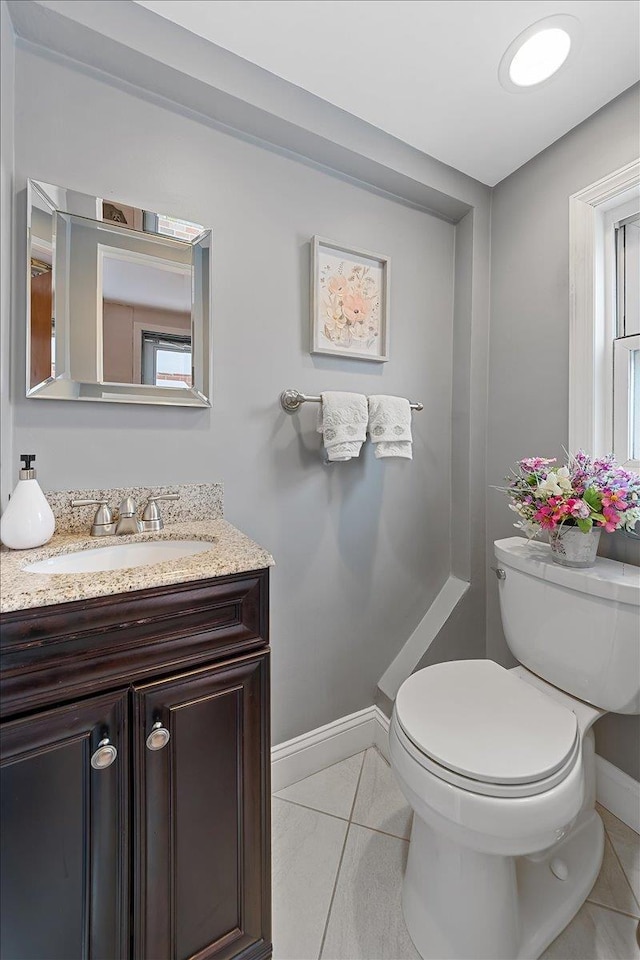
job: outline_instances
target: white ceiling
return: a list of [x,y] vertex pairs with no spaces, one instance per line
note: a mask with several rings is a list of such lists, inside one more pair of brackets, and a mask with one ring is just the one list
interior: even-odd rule
[[123,259],[118,256],[118,250],[114,249],[112,255],[104,256],[102,293],[104,299],[121,303],[188,314],[191,310],[191,272],[188,266],[180,267],[174,263],[166,263],[165,267]]
[[[423,151],[491,186],[498,182],[640,78],[640,4],[635,0],[364,0],[137,0],[141,5],[359,117]],[[583,40],[559,75],[543,87],[523,93],[509,93],[498,83],[498,65],[508,45],[522,30],[543,17],[562,13],[574,15],[582,24]]]

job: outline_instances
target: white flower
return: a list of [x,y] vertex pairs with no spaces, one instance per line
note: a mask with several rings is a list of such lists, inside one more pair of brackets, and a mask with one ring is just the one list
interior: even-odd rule
[[555,471],[550,471],[545,480],[538,484],[536,492],[538,497],[547,498],[553,496],[561,496],[563,493],[572,491],[572,487],[568,468],[563,467]]
[[557,481],[556,475],[552,472],[550,472],[546,479],[539,483],[536,491],[536,495],[541,498],[548,498],[548,497],[561,495],[561,488]]
[[568,467],[564,466],[556,471],[557,483],[563,492],[571,492],[572,486]]

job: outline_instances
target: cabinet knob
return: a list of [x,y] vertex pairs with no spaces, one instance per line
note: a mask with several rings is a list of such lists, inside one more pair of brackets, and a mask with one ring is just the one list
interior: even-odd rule
[[91,765],[94,769],[99,770],[109,767],[115,760],[117,756],[117,749],[110,741],[108,737],[104,737],[99,743],[97,748],[91,758]]
[[170,732],[164,727],[162,725],[161,721],[156,721],[153,725],[149,734],[146,740],[147,749],[154,751],[162,750],[166,746],[170,739]]

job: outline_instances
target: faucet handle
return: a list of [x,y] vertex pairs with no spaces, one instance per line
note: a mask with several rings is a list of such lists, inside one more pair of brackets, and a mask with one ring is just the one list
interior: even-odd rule
[[181,497],[177,492],[170,494],[161,494],[149,496],[143,512],[142,521],[143,527],[143,531],[158,531],[162,530],[164,525],[159,509],[157,505],[157,501],[164,500],[175,501]]
[[91,531],[91,536],[101,536],[113,534],[114,530],[113,516],[107,499],[80,499],[71,501],[71,506],[75,507],[79,507],[95,505],[98,507],[93,520]]

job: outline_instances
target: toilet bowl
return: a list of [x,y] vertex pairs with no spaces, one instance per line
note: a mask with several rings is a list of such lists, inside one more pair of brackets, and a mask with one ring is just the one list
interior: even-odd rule
[[[518,647],[521,666],[508,670],[489,660],[457,661],[430,666],[412,675],[399,689],[390,726],[390,757],[395,776],[414,813],[407,868],[403,883],[402,902],[407,928],[423,960],[515,960],[538,957],[579,910],[598,874],[603,857],[603,828],[595,809],[595,756],[592,724],[614,704],[619,712],[640,712],[640,645],[637,638],[640,609],[640,572],[611,561],[599,561],[593,571],[555,570],[546,546],[513,538],[496,543],[496,554],[506,574],[500,582],[500,599],[508,645]],[[566,660],[574,655],[579,637],[582,655],[573,672]],[[591,697],[576,697],[575,688]]]

